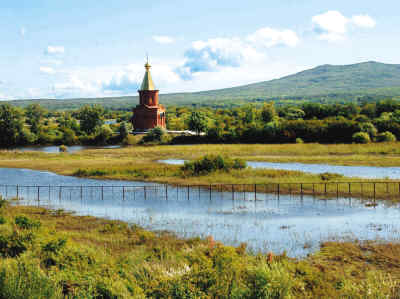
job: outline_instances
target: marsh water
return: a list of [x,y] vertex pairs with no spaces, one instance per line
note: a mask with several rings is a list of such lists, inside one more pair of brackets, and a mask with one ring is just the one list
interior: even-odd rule
[[[349,198],[341,198],[330,200],[322,200],[309,196],[277,196],[270,194],[256,194],[248,192],[236,192],[232,200],[232,193],[211,191],[207,189],[165,186],[152,183],[86,179],[59,175],[50,172],[21,169],[0,168],[0,194],[9,198],[15,196],[17,192],[22,199],[18,204],[37,205],[73,211],[80,215],[90,215],[122,220],[139,225],[152,230],[166,230],[171,231],[182,237],[207,236],[212,235],[215,239],[231,245],[238,245],[243,242],[247,243],[250,250],[263,252],[272,251],[277,253],[285,251],[291,256],[298,257],[303,256],[318,249],[321,241],[350,239],[367,240],[377,239],[395,241],[399,240],[400,224],[400,206],[381,201],[374,207],[368,207],[367,202]],[[13,185],[19,184],[18,191]],[[27,184],[31,187],[21,187]]]
[[[286,163],[262,162],[247,161],[247,166],[254,168],[284,170],[299,171],[316,174],[327,173],[325,172],[340,174],[347,177],[354,177],[372,179],[400,179],[400,167],[383,167],[361,166],[343,166],[323,164]],[[175,159],[168,159],[166,160],[160,160],[157,162],[175,165],[183,165],[185,160]]]
[[[59,153],[59,146],[33,146],[29,147],[19,147],[12,150],[16,150],[24,152],[32,151],[48,153]],[[67,146],[67,152],[72,153],[88,149],[108,149],[119,148],[122,146],[118,145],[94,146],[76,145],[72,145],[74,146]]]

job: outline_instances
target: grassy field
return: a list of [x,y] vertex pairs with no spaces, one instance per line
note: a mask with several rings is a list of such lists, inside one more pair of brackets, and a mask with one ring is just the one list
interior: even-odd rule
[[154,233],[125,223],[84,216],[75,216],[64,212],[32,207],[10,206],[4,200],[0,202],[0,298],[7,298],[289,298],[398,298],[400,290],[400,244],[380,244],[372,242],[323,243],[320,251],[301,260],[289,258],[284,255],[276,256],[272,253],[264,255],[247,253],[245,244],[235,248],[218,243],[211,237],[204,239],[180,239],[166,232]]
[[[333,176],[327,178],[323,176],[294,171],[259,169],[233,170],[229,172],[222,171],[200,176],[187,176],[181,171],[179,166],[160,164],[156,160],[173,158],[184,159],[195,159],[208,154],[219,154],[246,160],[281,162],[323,163],[344,165],[400,166],[400,148],[399,143],[384,143],[361,145],[352,144],[346,145],[295,144],[287,145],[210,145],[176,146],[134,146],[118,149],[106,149],[88,150],[73,154],[50,154],[35,152],[28,152],[0,151],[0,167],[11,167],[53,171],[59,174],[68,175],[77,175],[96,178],[149,181],[179,185],[230,184],[282,184],[280,191],[285,194],[300,186],[291,186],[287,184],[309,183],[304,186],[304,193],[312,193],[313,188],[311,183],[356,182],[371,182],[371,180]],[[399,189],[395,184],[388,187],[384,184],[378,184],[375,188],[380,197],[399,199]],[[362,188],[360,184],[355,184],[352,188],[353,195],[373,195],[373,184],[365,184]],[[328,186],[328,192],[331,196],[337,194],[336,186]],[[339,187],[339,194],[347,194],[349,189],[345,186]],[[322,192],[322,186],[313,189],[317,193]]]

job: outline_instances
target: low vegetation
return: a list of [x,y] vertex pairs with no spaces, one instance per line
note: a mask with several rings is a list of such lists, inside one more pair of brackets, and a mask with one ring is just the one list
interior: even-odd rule
[[323,243],[320,251],[301,260],[289,258],[284,254],[276,257],[273,253],[263,254],[251,254],[247,252],[245,243],[238,247],[225,246],[211,237],[203,240],[198,238],[180,239],[167,232],[151,232],[126,223],[85,216],[75,216],[60,210],[48,210],[41,208],[3,205],[0,212],[5,221],[0,225],[0,298],[236,298],[397,298],[400,294],[400,244],[380,244],[371,242],[353,243]]
[[235,170],[247,168],[246,162],[240,159],[233,159],[219,155],[207,155],[197,160],[191,161],[185,161],[185,162],[181,169],[186,175],[192,175],[196,176],[201,175],[205,175],[209,174],[213,172],[220,171],[229,172],[230,170],[237,169]]

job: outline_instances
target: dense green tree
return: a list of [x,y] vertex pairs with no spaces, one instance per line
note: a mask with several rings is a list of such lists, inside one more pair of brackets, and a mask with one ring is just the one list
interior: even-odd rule
[[43,118],[46,113],[46,110],[42,108],[39,104],[32,104],[28,106],[27,107],[25,111],[26,122],[31,125],[31,131],[36,134],[40,133],[41,127],[41,123]]
[[86,105],[79,110],[78,116],[80,120],[80,126],[81,130],[82,130],[88,134],[92,134],[93,133],[103,125],[104,121],[103,119],[104,111],[103,107],[102,107],[98,105]]
[[261,120],[267,123],[272,121],[277,114],[274,105],[274,103],[265,103],[262,108],[261,111]]
[[8,104],[3,104],[5,105],[0,105],[0,146],[9,147],[17,145],[21,139],[21,133],[23,129],[23,125],[22,114],[20,110]]
[[196,132],[198,136],[201,132],[202,132],[207,130],[208,126],[208,122],[206,117],[203,113],[195,111],[193,111],[188,120],[188,125],[189,129]]
[[119,127],[119,129],[120,139],[123,140],[129,135],[129,131],[128,126],[126,122],[122,122]]

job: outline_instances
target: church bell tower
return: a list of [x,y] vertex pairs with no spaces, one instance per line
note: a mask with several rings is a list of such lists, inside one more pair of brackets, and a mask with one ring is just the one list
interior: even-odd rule
[[153,128],[158,127],[165,128],[166,126],[165,108],[159,104],[159,90],[156,89],[151,76],[150,70],[151,66],[147,61],[145,65],[145,73],[143,81],[139,90],[139,104],[133,110],[133,119],[132,121],[134,129],[137,132],[147,131]]

